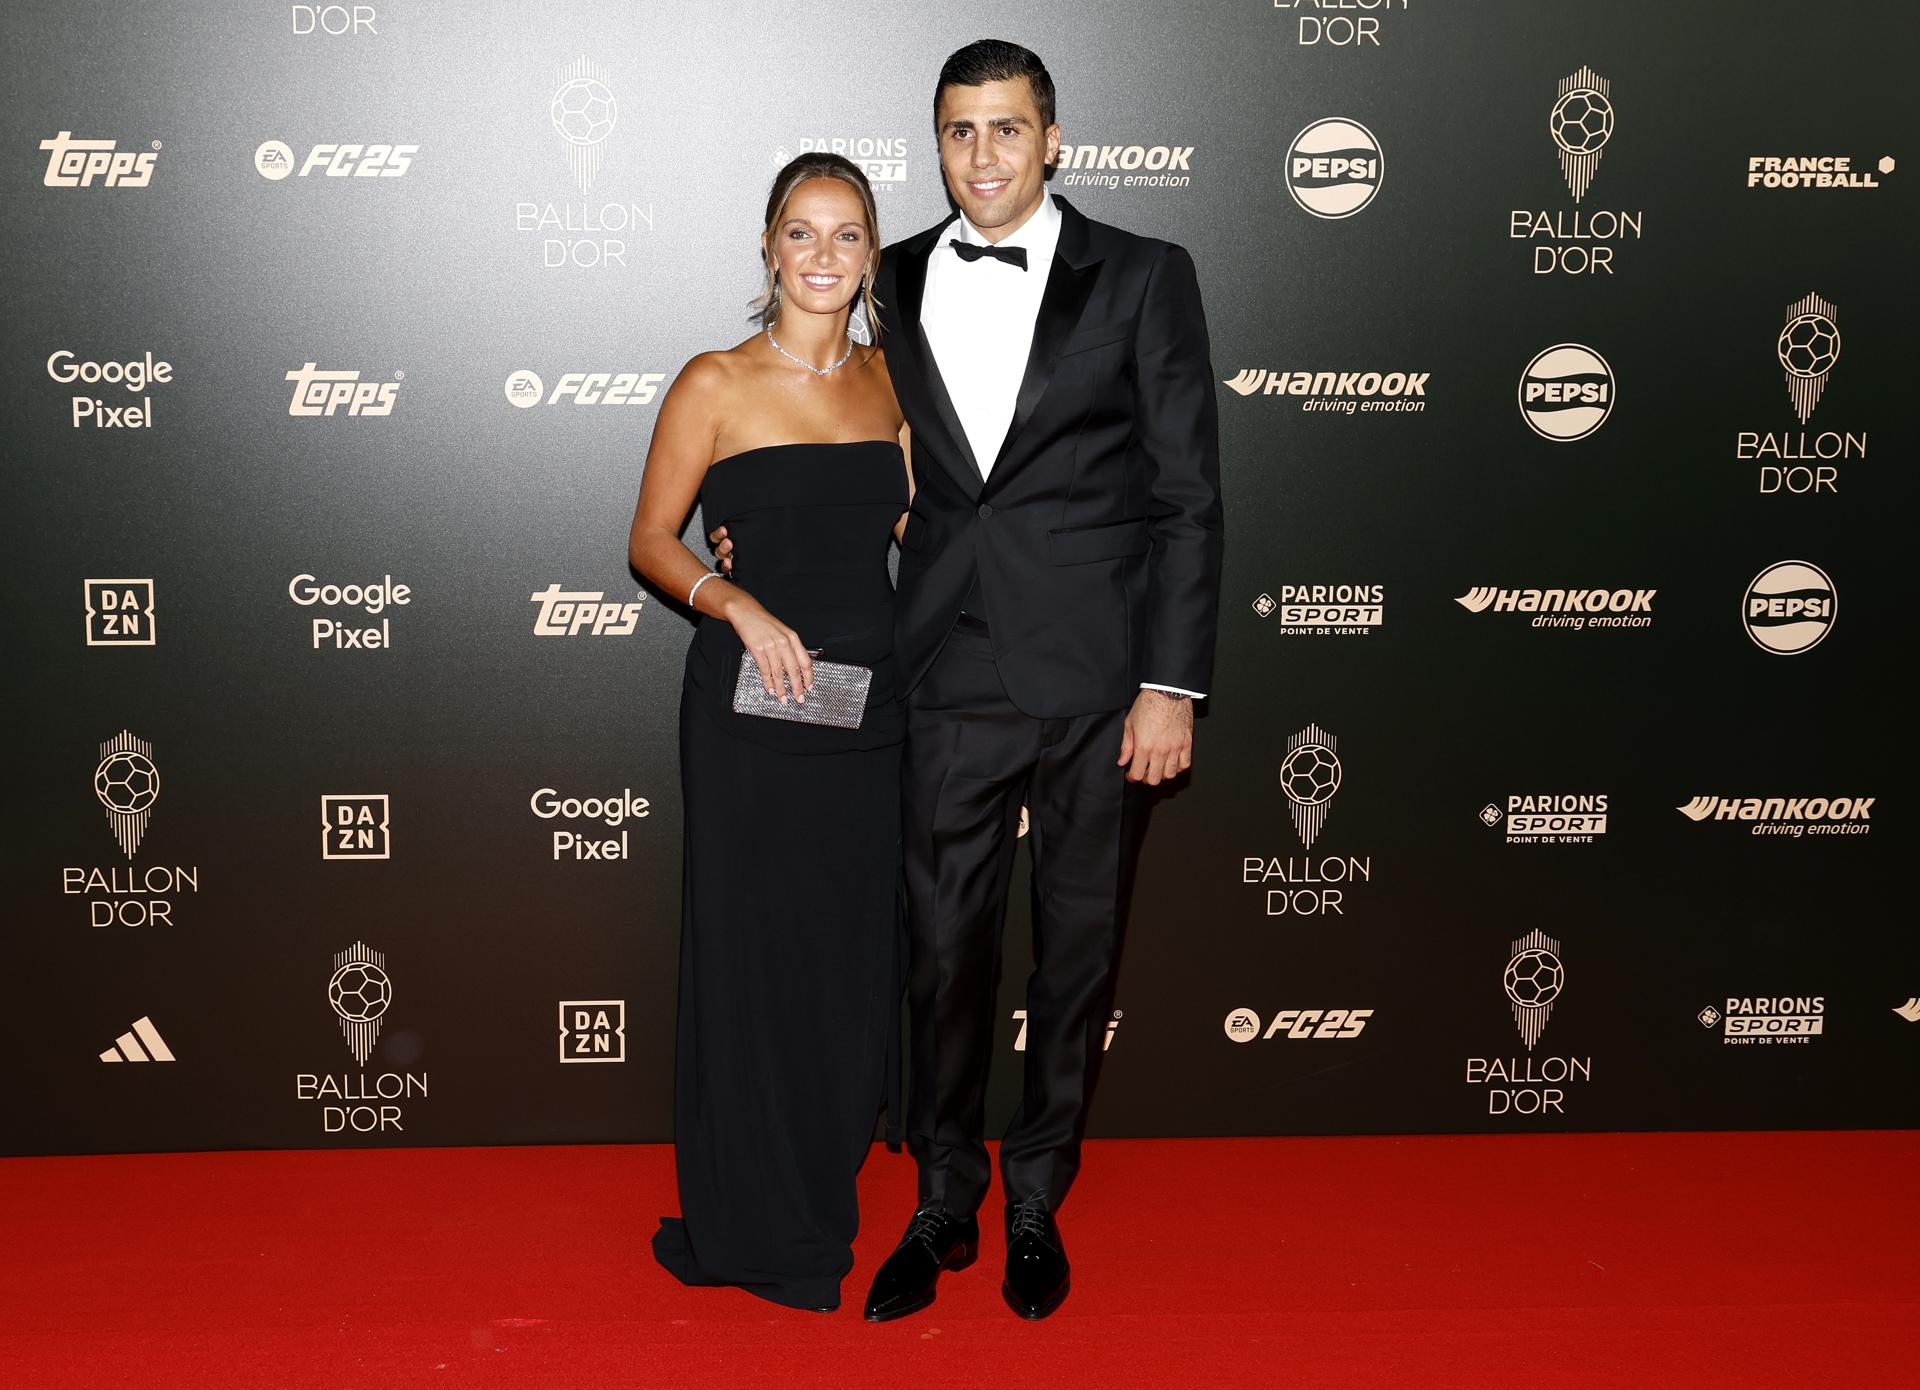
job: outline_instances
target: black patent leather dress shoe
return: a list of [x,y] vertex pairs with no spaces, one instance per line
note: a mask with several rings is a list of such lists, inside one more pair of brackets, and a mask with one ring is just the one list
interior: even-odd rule
[[1031,1320],[1045,1318],[1059,1307],[1070,1291],[1070,1268],[1054,1217],[1047,1207],[1044,1192],[1022,1202],[1009,1205],[1006,1212],[1008,1242],[1005,1279],[1001,1290],[1007,1303],[1019,1316]]
[[978,1258],[979,1230],[977,1217],[956,1218],[935,1207],[924,1207],[915,1213],[899,1245],[877,1271],[866,1302],[864,1316],[867,1321],[880,1322],[902,1317],[927,1307],[934,1301],[938,1276],[944,1270],[962,1270]]

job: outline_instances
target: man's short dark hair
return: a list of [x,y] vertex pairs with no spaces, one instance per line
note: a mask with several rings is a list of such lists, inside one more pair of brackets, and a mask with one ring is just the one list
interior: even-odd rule
[[993,39],[982,39],[969,44],[950,55],[943,65],[938,78],[934,100],[936,127],[941,96],[949,86],[977,86],[1024,77],[1028,80],[1043,130],[1055,122],[1055,90],[1053,81],[1043,62],[1035,53],[1015,43]]

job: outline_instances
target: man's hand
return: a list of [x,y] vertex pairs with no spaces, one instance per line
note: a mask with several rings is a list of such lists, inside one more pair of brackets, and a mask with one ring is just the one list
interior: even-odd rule
[[1126,718],[1118,765],[1128,766],[1127,780],[1155,786],[1186,771],[1191,766],[1193,713],[1191,700],[1176,698],[1160,691],[1142,688]]
[[734,546],[725,527],[721,526],[709,534],[708,538],[719,561],[720,572],[730,576],[732,571],[732,557]]

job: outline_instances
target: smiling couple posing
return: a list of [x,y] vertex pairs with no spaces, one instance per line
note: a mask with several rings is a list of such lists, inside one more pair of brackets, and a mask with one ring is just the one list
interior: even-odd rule
[[[776,177],[761,243],[768,280],[753,338],[689,362],[662,403],[630,538],[634,567],[701,614],[683,680],[680,735],[686,835],[674,1125],[682,1218],[662,1221],[655,1256],[685,1283],[735,1285],[789,1307],[837,1308],[857,1223],[855,1183],[877,1113],[898,1090],[901,979],[910,998],[908,1144],[919,1168],[918,1209],[870,1287],[865,1317],[885,1321],[931,1304],[939,1273],[973,1263],[991,1172],[983,1119],[1001,935],[1021,805],[1033,828],[1034,940],[1022,1103],[1001,1144],[1008,1303],[1025,1318],[1046,1317],[1067,1297],[1070,1270],[1056,1215],[1073,1184],[1105,1034],[1148,787],[1181,775],[1191,763],[1193,705],[1210,681],[1222,547],[1216,408],[1201,295],[1186,251],[1088,219],[1044,186],[1060,145],[1052,78],[1031,51],[989,39],[954,52],[941,70],[933,101],[941,166],[957,215],[880,253],[872,195],[858,167],[833,154],[803,154]],[[857,722],[815,723],[836,674],[867,672]],[[719,577],[678,538],[697,499],[727,571]],[[889,540],[901,545],[897,592],[886,575]]]

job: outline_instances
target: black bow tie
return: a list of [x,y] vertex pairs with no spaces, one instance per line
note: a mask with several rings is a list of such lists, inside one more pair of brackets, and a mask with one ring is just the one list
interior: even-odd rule
[[1005,262],[1024,272],[1028,267],[1026,247],[1005,247],[993,245],[977,245],[957,239],[951,239],[948,243],[965,263],[974,263],[986,256]]

